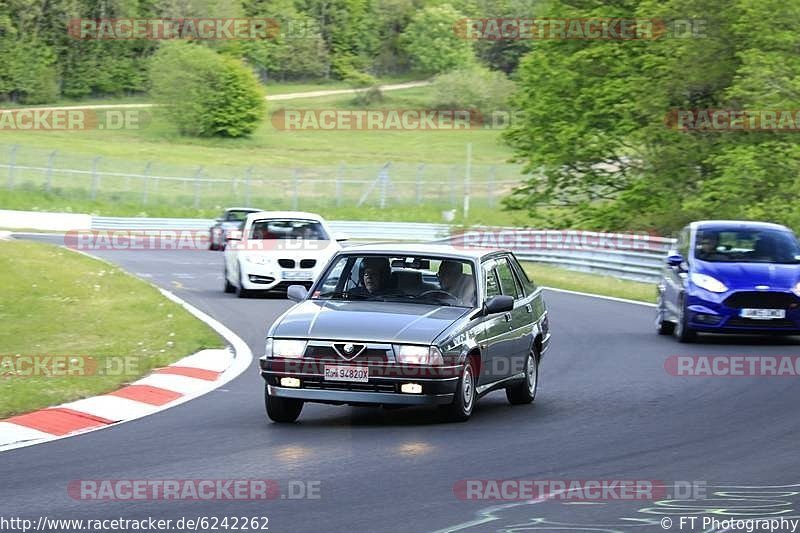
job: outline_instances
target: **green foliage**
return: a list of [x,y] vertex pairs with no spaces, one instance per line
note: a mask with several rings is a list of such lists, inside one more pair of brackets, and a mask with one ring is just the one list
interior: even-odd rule
[[761,110],[800,108],[800,37],[794,29],[800,20],[800,6],[778,0],[668,0],[625,0],[614,5],[579,11],[554,1],[549,17],[626,17],[702,20],[699,36],[668,34],[657,40],[540,41],[519,65],[519,88],[512,101],[520,113],[505,137],[534,178],[505,201],[508,208],[538,213],[544,205],[560,204],[572,210],[572,224],[588,228],[615,230],[649,229],[667,234],[688,221],[699,218],[761,218],[800,227],[796,199],[800,191],[800,147],[795,133],[768,131],[677,131],[664,121],[674,110],[709,109]]
[[174,125],[185,135],[204,137],[212,136],[239,137],[252,133],[262,120],[266,110],[266,105],[260,87],[250,71],[237,60],[223,56],[205,47],[186,43],[177,42],[163,45],[153,58],[150,72],[152,83],[152,94]]
[[465,17],[449,4],[443,4],[436,7],[427,7],[415,15],[402,37],[404,48],[409,55],[414,66],[422,72],[433,73],[442,73],[457,69],[468,67],[476,61],[471,41],[465,39],[456,32],[456,24]]
[[508,110],[508,100],[514,89],[514,83],[507,78],[502,72],[493,71],[483,66],[474,65],[470,67],[437,76],[433,83],[434,94],[433,105],[440,109],[478,109],[486,118],[494,112]]

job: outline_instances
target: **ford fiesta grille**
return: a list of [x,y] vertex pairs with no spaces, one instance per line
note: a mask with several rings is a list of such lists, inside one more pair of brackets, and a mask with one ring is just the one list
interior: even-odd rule
[[788,309],[800,306],[800,298],[788,293],[780,292],[743,291],[734,293],[723,302],[727,307],[738,309],[746,308],[769,309]]

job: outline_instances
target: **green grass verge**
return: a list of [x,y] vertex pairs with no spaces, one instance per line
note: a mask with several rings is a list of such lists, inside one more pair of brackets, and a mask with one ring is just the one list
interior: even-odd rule
[[[166,299],[152,286],[106,263],[53,245],[20,241],[0,241],[0,345],[0,414],[0,418],[68,401],[112,391],[129,382],[134,381],[154,368],[164,366],[201,349],[224,346],[216,333],[176,304]],[[100,369],[108,368],[107,375],[78,375],[65,377],[23,376],[12,374],[8,365],[16,354],[24,356],[72,355],[92,358]],[[116,368],[124,359],[125,371]]]
[[538,285],[633,300],[651,303],[656,301],[654,284],[625,280],[594,274],[575,271],[539,263],[524,262],[523,266],[527,273]]

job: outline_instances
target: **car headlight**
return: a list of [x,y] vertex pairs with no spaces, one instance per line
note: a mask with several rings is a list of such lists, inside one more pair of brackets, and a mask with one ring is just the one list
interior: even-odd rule
[[793,293],[799,297],[800,297],[800,282],[798,282],[791,290]]
[[297,340],[267,338],[265,346],[265,356],[268,357],[293,358],[302,358],[305,352],[307,341]]
[[722,293],[728,290],[727,286],[718,280],[708,275],[696,273],[692,273],[690,276],[691,282],[697,286],[708,291],[716,293]]
[[259,255],[246,255],[244,258],[246,262],[253,264],[264,265],[269,264],[271,260],[267,257]]
[[397,362],[403,364],[441,365],[444,363],[442,354],[439,349],[435,346],[399,345],[393,345],[395,356]]

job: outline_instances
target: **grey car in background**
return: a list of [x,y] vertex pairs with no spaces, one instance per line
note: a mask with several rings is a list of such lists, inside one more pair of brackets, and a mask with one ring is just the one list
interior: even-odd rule
[[334,255],[319,279],[307,290],[302,286],[289,286],[288,296],[298,303],[276,320],[267,333],[265,354],[260,360],[260,371],[265,380],[266,411],[274,422],[294,422],[307,402],[347,405],[381,405],[385,406],[438,405],[452,421],[468,420],[479,397],[502,388],[513,405],[533,402],[539,379],[538,367],[550,341],[548,314],[541,290],[526,274],[510,250],[464,249],[435,244],[378,244],[344,248]]
[[257,208],[238,207],[226,208],[220,217],[215,220],[215,224],[210,228],[209,241],[209,250],[224,250],[226,246],[226,239],[231,231],[241,231],[248,214],[263,211]]

